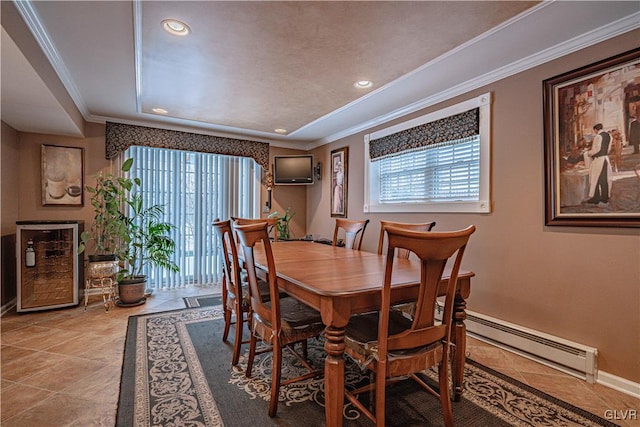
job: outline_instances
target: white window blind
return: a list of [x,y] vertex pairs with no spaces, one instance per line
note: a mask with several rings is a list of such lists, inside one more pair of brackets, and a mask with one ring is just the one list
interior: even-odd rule
[[365,177],[364,212],[490,212],[490,102],[492,96],[488,93],[478,97],[365,136]]
[[134,158],[133,167],[129,173],[132,178],[139,177],[142,182],[139,190],[145,207],[160,203],[166,207],[163,220],[176,226],[172,236],[177,244],[173,260],[180,268],[180,272],[172,273],[160,268],[148,267],[145,272],[150,286],[154,288],[166,287],[171,288],[194,284],[210,285],[221,281],[221,254],[211,225],[216,218],[226,219],[232,216],[245,217],[255,217],[259,215],[260,168],[254,160],[249,158],[167,149],[134,146],[125,151],[125,156]]
[[406,203],[456,201],[477,201],[479,196],[479,156],[480,140],[479,135],[461,140],[436,145],[379,160],[379,180],[380,184],[379,197],[380,204],[405,202]]

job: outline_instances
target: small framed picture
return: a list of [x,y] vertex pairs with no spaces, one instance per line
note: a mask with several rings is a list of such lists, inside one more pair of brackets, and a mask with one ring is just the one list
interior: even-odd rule
[[551,226],[640,227],[640,48],[594,63],[543,81],[546,197],[545,224]]
[[83,172],[84,148],[78,147],[68,147],[49,145],[43,144],[41,150],[41,172],[42,206],[83,206],[83,197],[84,191]]
[[348,170],[348,147],[344,147],[342,148],[331,151],[331,187],[332,191],[331,204],[331,217],[347,217],[347,192]]

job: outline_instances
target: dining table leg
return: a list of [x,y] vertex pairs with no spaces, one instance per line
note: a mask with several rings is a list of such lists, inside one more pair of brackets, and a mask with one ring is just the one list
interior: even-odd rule
[[465,362],[466,336],[466,326],[464,322],[466,318],[466,300],[461,296],[456,294],[454,302],[453,321],[453,326],[452,341],[453,341],[451,365],[453,388],[452,399],[455,401],[460,401],[463,390],[463,379]]
[[325,392],[325,418],[327,427],[337,427],[342,426],[344,399],[344,387],[345,367],[344,356],[345,342],[344,344],[345,331],[344,327],[327,326],[325,333],[326,340],[324,345],[327,356],[325,360],[324,376]]

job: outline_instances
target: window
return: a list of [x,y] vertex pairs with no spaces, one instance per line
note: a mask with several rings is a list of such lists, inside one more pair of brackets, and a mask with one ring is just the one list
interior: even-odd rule
[[489,93],[478,97],[412,120],[365,136],[365,197],[364,212],[490,212],[489,180],[490,176],[490,103],[491,97]]
[[180,273],[171,273],[164,269],[147,267],[148,282],[154,287],[174,287],[196,284],[206,285],[220,282],[222,257],[211,225],[216,218],[226,219],[232,216],[247,217],[259,217],[260,168],[254,160],[249,158],[136,146],[132,146],[125,153],[125,157],[134,157],[134,162],[129,176],[141,178],[142,183],[140,191],[146,206],[162,204],[166,207],[164,220],[177,226],[172,235],[176,243],[174,261],[180,268]]

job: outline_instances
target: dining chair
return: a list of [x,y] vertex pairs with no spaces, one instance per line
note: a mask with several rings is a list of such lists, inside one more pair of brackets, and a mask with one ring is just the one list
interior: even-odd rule
[[[322,375],[323,369],[315,370],[307,361],[307,339],[319,336],[324,330],[320,312],[291,297],[280,298],[275,263],[268,234],[267,223],[241,225],[234,223],[234,228],[238,236],[242,248],[249,281],[252,325],[246,376],[250,379],[254,360],[258,339],[271,346],[273,354],[271,392],[268,416],[274,417],[277,412],[280,386],[289,384]],[[259,292],[257,274],[255,265],[254,248],[260,242],[266,255],[270,301],[266,301]],[[290,350],[309,372],[299,376],[282,381],[281,376],[284,348]],[[299,354],[293,346],[297,343],[302,343],[303,356]]]
[[[407,230],[420,231],[431,231],[436,224],[435,221],[423,223],[408,223],[380,220],[380,233],[377,253],[382,254],[384,245],[386,228],[390,226]],[[409,257],[409,251],[402,248],[397,248],[396,255],[397,258],[406,259]]]
[[[380,233],[377,253],[382,255],[384,246],[386,232],[386,228],[390,226],[407,230],[420,231],[431,231],[436,224],[435,221],[423,223],[407,223],[390,221],[380,220]],[[415,302],[408,302],[406,303],[393,304],[393,309],[398,310],[410,316],[415,314]],[[402,259],[408,259],[410,253],[407,249],[401,248],[396,248],[395,257]]]
[[[238,364],[242,344],[246,344],[250,341],[243,341],[243,330],[245,322],[249,327],[251,304],[250,306],[248,284],[241,279],[241,271],[236,244],[232,231],[230,220],[213,222],[213,226],[221,243],[223,263],[222,296],[225,324],[222,339],[226,343],[231,325],[235,325],[235,336],[232,363],[233,367]],[[268,301],[269,295],[268,283],[261,280],[259,284],[259,291]],[[235,317],[235,321],[231,320]]]
[[366,227],[370,220],[349,220],[340,218],[336,218],[333,238],[332,243],[333,247],[338,245],[338,236],[341,229],[344,231],[345,237],[345,248],[361,250],[362,241]]
[[271,237],[273,241],[278,241],[278,230],[277,228],[278,218],[273,217],[271,218],[251,218],[231,217],[231,220],[239,225],[243,225],[261,223],[266,222],[268,225],[269,233],[273,235]]
[[[345,352],[362,367],[370,370],[374,377],[370,383],[355,390],[344,390],[349,401],[378,426],[385,426],[385,397],[386,385],[411,378],[430,393],[439,398],[446,426],[453,426],[453,419],[448,378],[450,368],[448,364],[452,326],[452,316],[458,273],[468,240],[475,229],[473,225],[462,230],[447,232],[420,232],[387,226],[388,245],[380,311],[352,316],[347,326],[345,338]],[[416,295],[416,313],[412,320],[391,308],[391,281],[394,263],[394,252],[399,248],[406,249],[415,254],[420,262],[419,288]],[[453,259],[450,276],[446,286],[444,312],[440,324],[436,323],[434,311],[439,286],[446,264]],[[438,366],[438,392],[430,387],[420,372]],[[357,395],[364,392],[375,392],[375,410],[368,408],[358,400]]]

